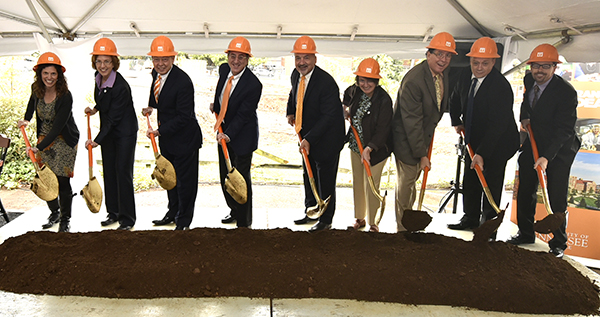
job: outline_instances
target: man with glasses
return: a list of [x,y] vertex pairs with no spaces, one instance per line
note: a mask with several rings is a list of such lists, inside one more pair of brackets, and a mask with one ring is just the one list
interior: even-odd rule
[[[217,134],[217,141],[225,140],[232,167],[236,168],[245,180],[247,192],[247,201],[243,204],[238,203],[226,190],[225,181],[228,171],[222,147],[218,145],[221,187],[230,211],[229,215],[222,219],[222,223],[230,223],[237,222],[237,227],[249,227],[252,223],[252,198],[251,175],[250,171],[253,151],[257,149],[259,134],[257,114],[257,109],[262,91],[262,84],[254,74],[247,67],[249,59],[252,55],[249,41],[243,37],[236,37],[230,43],[226,52],[228,62],[223,64],[219,68],[219,78],[215,92],[214,102],[210,106],[212,111],[219,115],[214,129]],[[223,133],[217,131],[220,126]]]
[[398,232],[406,230],[401,222],[405,210],[412,209],[416,196],[416,181],[419,177],[421,170],[432,167],[427,155],[429,146],[432,141],[434,131],[445,110],[446,111],[449,92],[449,67],[452,55],[456,55],[456,45],[453,37],[449,33],[441,32],[434,36],[429,45],[426,54],[427,59],[410,70],[402,80],[394,107],[394,114],[392,124],[392,130],[398,177],[396,189],[396,202],[395,206],[397,227]]
[[[539,166],[544,170],[547,176],[547,187],[551,209],[555,213],[565,213],[567,209],[567,200],[570,171],[572,164],[581,144],[575,130],[578,103],[576,90],[560,76],[554,74],[556,67],[559,62],[557,48],[549,44],[541,44],[532,51],[529,61],[531,72],[524,77],[525,92],[523,98],[520,117],[522,127],[525,131],[530,126],[537,145],[539,157],[536,161],[533,156],[530,137],[525,140],[522,146],[518,161],[519,165],[519,184],[517,194],[517,217],[519,233],[506,242],[517,245],[535,243],[535,236],[533,226],[537,203],[538,176],[535,169]],[[557,230],[552,232],[553,238],[548,242],[550,253],[558,257],[562,257],[567,246],[566,222]]]
[[159,36],[153,40],[149,54],[152,58],[154,67],[152,71],[152,82],[148,107],[142,109],[142,115],[152,114],[153,107],[158,109],[158,126],[153,129],[148,129],[147,135],[150,139],[158,135],[161,155],[171,162],[176,172],[177,182],[174,188],[167,191],[168,199],[168,210],[165,216],[160,220],[154,220],[153,223],[158,226],[165,225],[175,222],[176,226],[175,230],[185,230],[189,229],[193,216],[198,187],[198,167],[199,149],[202,145],[202,134],[195,115],[194,92],[194,86],[189,76],[173,63],[176,55],[172,41],[167,36]]
[[[497,45],[494,40],[488,37],[482,37],[473,43],[470,51],[467,55],[470,59],[470,67],[466,67],[461,74],[449,101],[451,121],[457,133],[464,131],[465,137],[464,141],[472,147],[474,154],[473,159],[466,155],[463,182],[463,208],[464,214],[459,223],[447,225],[449,229],[458,230],[469,230],[479,227],[480,223],[497,217],[497,213],[489,202],[474,168],[477,164],[482,170],[495,204],[499,206],[503,190],[505,170],[507,161],[515,154],[519,146],[519,136],[513,112],[513,93],[510,84],[495,66],[496,59],[500,57],[497,52]],[[496,238],[494,233],[491,238]]]

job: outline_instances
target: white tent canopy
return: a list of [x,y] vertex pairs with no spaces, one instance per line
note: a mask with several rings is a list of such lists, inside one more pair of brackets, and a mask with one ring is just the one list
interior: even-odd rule
[[543,42],[554,44],[566,36],[569,42],[558,50],[570,62],[600,62],[600,0],[507,0],[501,1],[479,0],[387,0],[365,1],[302,0],[212,1],[182,0],[169,1],[147,0],[143,1],[125,0],[4,0],[0,5],[0,55],[26,54],[40,49],[34,39],[33,33],[39,33],[54,44],[93,37],[100,33],[116,41],[121,55],[146,55],[153,37],[163,34],[173,38],[176,50],[191,53],[222,53],[232,38],[241,35],[250,39],[254,56],[279,56],[288,55],[296,38],[301,35],[311,35],[316,41],[319,52],[324,55],[337,56],[363,56],[385,53],[397,58],[423,58],[425,42],[438,32],[447,31],[459,41],[470,42],[483,35],[499,38],[509,37],[513,42],[508,48],[521,60],[526,59],[533,47]]

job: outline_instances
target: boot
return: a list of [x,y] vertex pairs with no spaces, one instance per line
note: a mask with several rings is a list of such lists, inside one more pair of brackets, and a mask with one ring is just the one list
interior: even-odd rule
[[60,222],[58,232],[69,232],[70,228],[70,223],[72,204],[73,194],[71,190],[68,191],[60,192],[59,191],[60,214]]
[[58,208],[55,210],[51,210],[51,213],[49,217],[48,216],[48,221],[47,223],[42,225],[43,230],[44,229],[48,229],[51,228],[55,224],[59,222],[60,216],[60,209]]

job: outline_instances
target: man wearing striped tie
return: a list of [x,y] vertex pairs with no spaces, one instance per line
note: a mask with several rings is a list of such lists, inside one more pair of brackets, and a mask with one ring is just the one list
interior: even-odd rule
[[[295,127],[295,131],[301,137],[300,149],[305,151],[308,156],[319,196],[324,200],[331,196],[328,206],[318,222],[308,230],[311,232],[330,229],[335,209],[335,193],[336,181],[340,152],[343,146],[345,133],[343,110],[340,99],[339,89],[333,77],[316,65],[317,57],[316,45],[312,38],[303,35],[295,43],[293,51],[296,67],[291,76],[292,89],[289,96],[286,115],[289,124]],[[316,206],[317,202],[311,188],[304,161],[305,209]],[[304,224],[315,221],[306,216],[294,221],[296,224]]]
[[[251,47],[249,41],[243,37],[236,37],[230,43],[226,52],[228,62],[223,64],[219,67],[219,78],[215,92],[214,102],[210,105],[212,111],[218,114],[217,122],[214,129],[217,134],[217,141],[225,140],[231,164],[244,178],[247,191],[247,201],[243,204],[238,203],[226,190],[225,181],[228,171],[224,154],[222,147],[218,145],[221,187],[231,213],[222,219],[222,223],[230,223],[237,222],[237,227],[250,227],[252,223],[252,192],[250,167],[251,169],[253,151],[257,149],[259,134],[257,114],[257,109],[262,91],[262,84],[247,66],[251,53]],[[223,133],[217,132],[221,126]]]
[[193,216],[198,187],[198,166],[199,150],[202,145],[202,134],[195,115],[194,92],[194,86],[189,76],[173,63],[176,55],[172,41],[167,36],[159,36],[153,40],[149,54],[152,58],[154,67],[152,71],[152,82],[148,107],[142,109],[142,115],[151,114],[154,108],[158,109],[158,127],[154,129],[148,129],[147,136],[151,138],[158,136],[161,155],[171,162],[175,169],[177,180],[176,186],[172,189],[167,191],[168,199],[168,211],[162,219],[152,221],[156,226],[165,225],[175,222],[175,230],[184,230],[189,229]]

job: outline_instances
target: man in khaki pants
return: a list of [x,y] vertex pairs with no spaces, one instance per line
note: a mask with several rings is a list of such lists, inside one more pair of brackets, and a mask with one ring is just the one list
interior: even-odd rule
[[392,123],[392,129],[394,144],[394,152],[398,174],[398,181],[396,189],[396,202],[395,206],[397,227],[397,231],[406,231],[401,222],[405,209],[412,209],[416,196],[416,189],[415,182],[419,178],[421,170],[426,167],[431,168],[431,164],[427,156],[429,146],[432,141],[434,131],[446,108],[449,92],[449,84],[448,69],[452,55],[456,55],[454,38],[449,33],[441,32],[436,35],[427,47],[426,60],[411,69],[402,80],[394,107],[394,115]]

